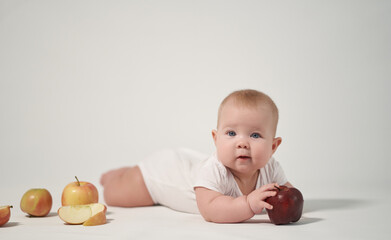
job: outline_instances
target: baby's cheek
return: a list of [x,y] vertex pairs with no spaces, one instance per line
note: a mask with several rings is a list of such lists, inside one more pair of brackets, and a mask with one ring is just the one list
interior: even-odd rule
[[223,162],[229,161],[230,158],[232,158],[233,154],[232,150],[229,147],[225,146],[219,146],[221,147],[217,149],[217,151],[218,159]]
[[262,165],[266,165],[271,156],[272,151],[267,150],[269,149],[262,148],[258,148],[256,152],[255,150],[252,155],[253,155],[253,159],[257,159],[257,162]]
[[229,145],[230,147],[229,143],[228,143],[225,141],[220,141],[216,146],[217,150],[219,153],[223,153],[229,149],[230,148]]

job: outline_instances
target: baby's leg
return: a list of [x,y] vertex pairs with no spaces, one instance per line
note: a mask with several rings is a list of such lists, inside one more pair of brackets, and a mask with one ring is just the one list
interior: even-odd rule
[[114,169],[109,171],[101,175],[100,183],[103,187],[104,186],[114,178],[114,179],[120,176],[121,175],[131,167],[122,167],[124,168]]
[[154,205],[153,201],[147,189],[141,172],[138,166],[133,167],[128,167],[110,171],[102,175],[101,179],[101,183],[104,188],[104,198],[106,203],[111,206],[130,207],[149,206]]

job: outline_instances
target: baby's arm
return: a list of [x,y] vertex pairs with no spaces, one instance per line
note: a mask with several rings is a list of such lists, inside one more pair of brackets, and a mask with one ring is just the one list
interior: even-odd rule
[[227,223],[242,222],[251,218],[255,215],[262,212],[263,208],[272,209],[272,206],[264,201],[268,197],[273,196],[277,193],[273,191],[275,184],[263,185],[261,188],[255,190],[248,195],[235,198],[221,194],[221,193],[202,187],[197,187],[195,190],[197,200],[197,204],[201,214],[206,221],[221,223]]

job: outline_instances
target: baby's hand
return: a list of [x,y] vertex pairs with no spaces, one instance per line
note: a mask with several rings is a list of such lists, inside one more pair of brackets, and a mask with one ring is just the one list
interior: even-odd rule
[[263,208],[271,209],[274,207],[264,201],[267,197],[275,196],[277,192],[272,190],[276,188],[274,187],[279,185],[275,184],[269,184],[265,185],[260,188],[253,191],[247,196],[247,201],[251,209],[254,213],[254,214],[258,214],[262,212]]

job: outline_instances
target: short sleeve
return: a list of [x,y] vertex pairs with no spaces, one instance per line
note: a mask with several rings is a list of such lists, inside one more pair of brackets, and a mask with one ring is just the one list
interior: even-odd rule
[[226,168],[213,156],[212,156],[204,162],[198,170],[193,187],[193,188],[200,187],[204,187],[208,189],[216,191],[221,193],[224,194],[226,190],[225,188],[226,184],[225,185],[226,179]]
[[287,179],[283,170],[281,166],[278,161],[276,161],[273,156],[264,167],[260,169],[260,175],[258,187],[259,187],[266,184],[275,183],[282,185],[286,184],[287,180]]
[[285,175],[284,171],[281,166],[279,162],[273,159],[273,163],[272,161],[273,167],[273,175],[272,173],[273,178],[272,182],[276,182],[277,184],[282,185],[286,184],[288,181]]

